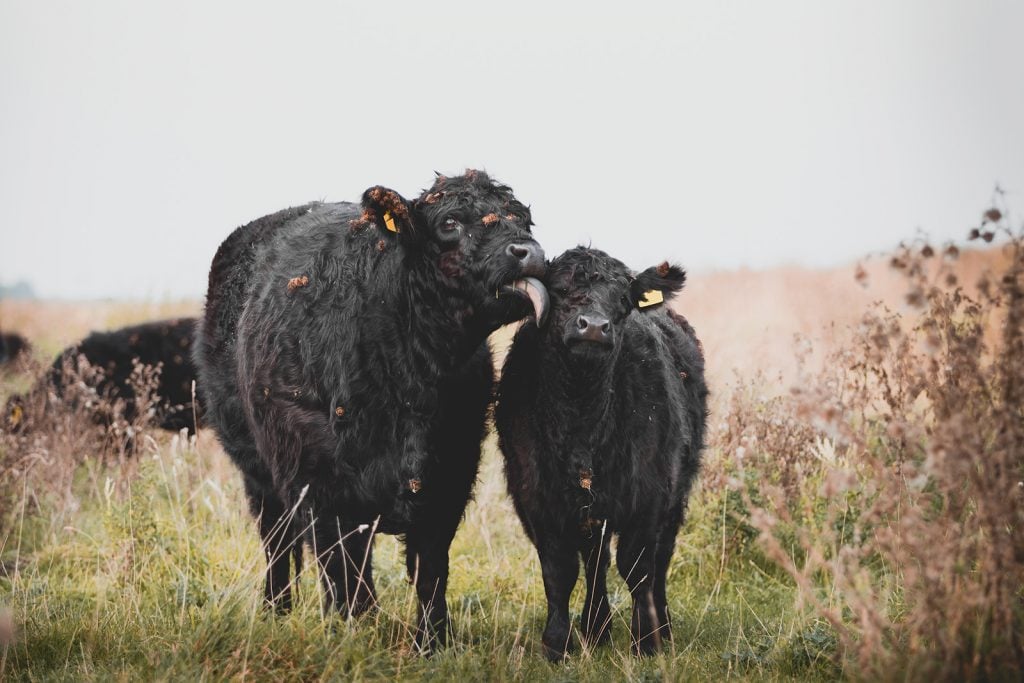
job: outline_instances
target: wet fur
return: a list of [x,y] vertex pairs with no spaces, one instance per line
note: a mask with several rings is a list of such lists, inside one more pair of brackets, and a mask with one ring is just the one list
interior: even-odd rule
[[[291,601],[289,556],[297,571],[301,565],[303,541],[314,550],[323,574],[326,601],[347,616],[373,607],[372,531],[405,535],[408,569],[421,602],[417,644],[426,650],[447,637],[446,585],[449,547],[476,480],[487,409],[492,396],[493,372],[485,337],[501,323],[526,315],[521,302],[495,298],[495,288],[516,276],[519,266],[502,255],[510,243],[532,242],[529,210],[481,171],[454,178],[441,177],[414,203],[379,185],[365,191],[361,205],[315,203],[279,212],[237,229],[221,246],[211,266],[207,303],[195,353],[209,416],[228,454],[243,473],[250,506],[259,523],[268,565],[265,598],[283,610]],[[445,237],[437,230],[441,220],[457,215],[465,230]],[[510,217],[500,225],[483,226],[481,217],[500,209]],[[399,232],[388,231],[383,213],[388,212]]]
[[[605,586],[610,536],[619,535],[617,565],[633,594],[632,639],[635,652],[650,652],[670,635],[664,578],[692,484],[697,474],[704,440],[707,392],[702,351],[692,326],[666,306],[638,310],[635,305],[646,289],[659,288],[669,296],[682,286],[684,273],[665,264],[634,275],[620,262],[599,251],[580,247],[567,252],[550,263],[546,282],[552,299],[551,319],[543,331],[528,323],[518,332],[505,363],[499,388],[496,421],[506,468],[508,489],[525,531],[538,550],[550,612],[543,638],[546,655],[556,660],[572,649],[567,604],[583,559],[588,594],[582,618],[582,633],[594,643],[608,639],[610,615]],[[615,337],[610,350],[570,349],[565,339],[578,313],[598,311],[612,321]],[[586,483],[582,473],[593,473]]]

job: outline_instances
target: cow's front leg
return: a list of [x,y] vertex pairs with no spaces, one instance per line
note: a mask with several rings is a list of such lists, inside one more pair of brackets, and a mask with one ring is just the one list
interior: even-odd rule
[[323,519],[316,519],[310,530],[310,543],[314,548],[320,568],[324,592],[325,612],[338,611],[343,617],[358,616],[376,605],[376,598],[372,570],[373,531],[362,526],[343,525],[338,517],[330,516]]
[[454,528],[446,529],[416,527],[406,534],[406,561],[408,574],[415,587],[419,603],[415,643],[418,650],[425,653],[446,645],[449,633],[449,623],[446,593],[449,569],[448,551],[454,534]]
[[262,545],[267,562],[264,599],[279,612],[286,612],[291,609],[293,584],[290,574],[290,560],[294,558],[296,582],[301,571],[302,553],[302,539],[301,526],[294,510],[289,510],[269,485],[258,481],[255,477],[247,476],[245,480],[245,488],[251,511],[258,521]]

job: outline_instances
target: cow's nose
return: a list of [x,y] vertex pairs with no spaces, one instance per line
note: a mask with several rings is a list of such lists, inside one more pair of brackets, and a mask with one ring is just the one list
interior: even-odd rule
[[574,336],[578,339],[606,343],[611,343],[612,329],[610,322],[605,318],[596,315],[580,314],[577,319]]
[[541,247],[535,243],[516,243],[508,245],[505,251],[506,253],[520,263],[521,275],[526,276],[542,277],[545,272],[545,256]]

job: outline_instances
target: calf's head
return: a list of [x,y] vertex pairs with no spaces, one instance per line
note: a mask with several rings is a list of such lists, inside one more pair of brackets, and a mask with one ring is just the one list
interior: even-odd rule
[[551,319],[547,334],[551,343],[574,354],[601,354],[614,348],[621,333],[621,325],[630,314],[662,304],[683,288],[686,276],[684,270],[666,262],[634,274],[620,261],[599,250],[578,247],[565,252],[550,263],[547,278],[551,301]]
[[362,222],[373,222],[381,232],[380,248],[400,247],[409,259],[423,259],[435,265],[443,286],[464,299],[476,317],[492,327],[533,315],[540,323],[547,317],[548,293],[540,280],[546,270],[544,252],[531,234],[532,219],[529,208],[516,199],[510,188],[493,180],[483,171],[468,170],[462,176],[448,177],[438,175],[432,187],[410,202],[393,190],[379,186],[368,189],[362,197],[364,212]]

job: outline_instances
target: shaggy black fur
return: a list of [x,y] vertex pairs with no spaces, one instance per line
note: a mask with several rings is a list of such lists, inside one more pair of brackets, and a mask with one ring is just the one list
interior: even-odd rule
[[493,378],[486,336],[499,325],[529,315],[531,300],[509,286],[519,277],[544,274],[543,253],[530,234],[531,212],[505,187],[476,170],[459,177],[438,177],[432,188],[411,203],[386,187],[369,188],[360,205],[315,203],[273,214],[237,229],[221,246],[211,266],[207,303],[195,352],[207,414],[224,447],[243,474],[252,513],[256,516],[268,562],[265,597],[282,610],[290,606],[290,560],[300,567],[303,538],[311,546],[322,569],[326,601],[346,615],[361,613],[375,604],[372,564],[373,532],[405,534],[407,568],[421,603],[416,645],[426,649],[447,638],[448,549],[475,482]]
[[14,363],[20,357],[30,351],[31,347],[27,339],[18,333],[10,332],[5,333],[0,333],[0,365],[4,365],[10,363]]
[[572,649],[568,605],[582,557],[585,568],[587,594],[581,619],[582,632],[591,643],[604,642],[609,636],[610,614],[605,583],[611,534],[618,533],[617,565],[633,596],[631,631],[634,652],[649,653],[671,635],[665,589],[666,573],[691,486],[698,472],[705,428],[707,395],[702,351],[692,326],[665,306],[638,307],[646,292],[657,289],[667,299],[684,286],[685,273],[666,263],[634,275],[619,261],[598,250],[577,247],[551,261],[546,280],[551,296],[551,321],[544,329],[528,323],[519,330],[505,363],[498,391],[496,422],[506,466],[508,488],[525,531],[538,550],[549,610],[542,641],[548,658],[559,659]]
[[[81,356],[92,366],[102,371],[102,378],[94,387],[100,396],[125,400],[124,418],[130,422],[136,419],[135,391],[129,381],[136,360],[142,364],[161,368],[154,398],[158,402],[154,423],[165,430],[178,431],[185,428],[194,434],[196,427],[194,415],[202,411],[193,409],[192,388],[196,373],[191,354],[196,318],[182,318],[145,323],[105,332],[94,332],[78,343],[62,351],[53,362],[50,370],[35,390],[53,390],[58,397],[63,395],[63,385],[66,380],[65,366],[78,369],[78,360]],[[16,395],[9,400],[6,412],[7,426],[13,431],[20,426],[11,418],[24,415],[24,400]]]

